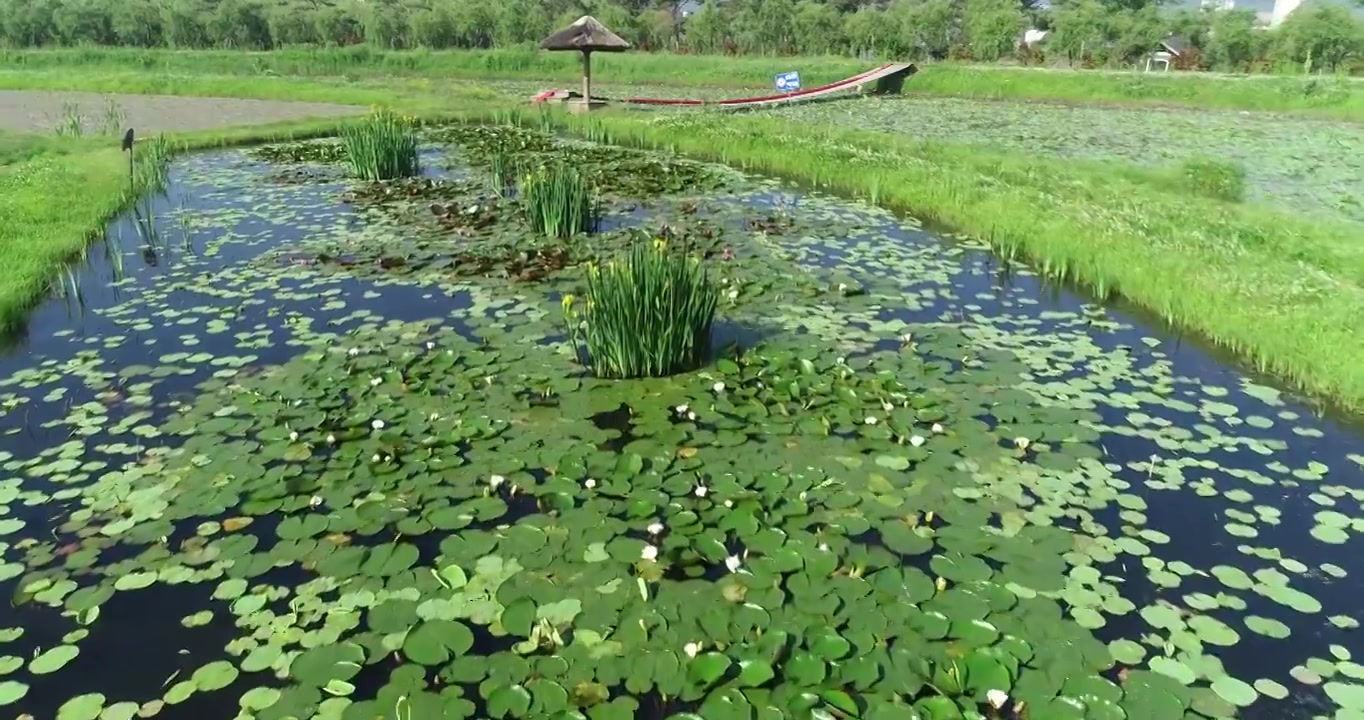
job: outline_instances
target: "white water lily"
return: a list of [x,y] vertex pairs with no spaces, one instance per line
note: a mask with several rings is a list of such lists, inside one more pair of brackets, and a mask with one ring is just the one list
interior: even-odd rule
[[986,692],[987,702],[996,710],[1002,709],[1007,702],[1010,696],[1005,692],[997,689],[993,689]]
[[329,444],[336,444],[337,440],[334,434],[328,434],[325,441]]
[[348,355],[353,357],[358,355],[360,351],[357,347],[353,347],[348,350]]
[[864,421],[865,424],[871,426],[877,424],[878,420],[873,416],[867,416]]
[[703,485],[698,485],[694,491],[695,496],[699,498],[703,498],[707,495],[708,491],[707,487]]
[[728,499],[724,501],[724,506],[727,508],[732,508],[733,506],[733,501]]
[[428,420],[432,422],[436,421],[440,419],[439,413],[434,412],[429,415]]
[[718,393],[725,391],[725,384],[721,381],[717,381],[712,386],[714,391]]
[[592,489],[596,487],[597,483],[595,479],[589,478],[584,481],[584,487],[588,489]]
[[661,522],[657,522],[652,523],[647,527],[647,531],[652,535],[657,535],[663,532],[664,526]]
[[697,419],[697,416],[695,412],[687,412],[687,419],[693,421]]
[[941,434],[945,432],[944,426],[939,423],[934,423],[931,428],[931,431],[935,434]]
[[1029,447],[1031,443],[1029,439],[1025,437],[1016,437],[1013,442],[1016,448],[1021,450],[1025,450]]
[[506,478],[501,475],[494,474],[489,477],[489,482],[490,488],[494,489],[494,490],[502,484],[506,482]]
[[324,501],[320,496],[315,495],[310,498],[309,505],[311,509],[316,509],[322,506]]
[[845,283],[839,283],[838,287],[838,291],[841,293],[847,292],[846,291],[848,287]]
[[820,543],[817,548],[822,551],[828,551],[831,549],[827,543]]
[[727,298],[732,301],[736,299],[739,293],[737,289],[732,289],[727,292]]
[[435,343],[432,341],[428,341],[426,344],[427,350],[431,350],[435,348]]
[[385,426],[385,422],[379,419],[372,420],[371,427],[375,430],[382,430]]
[[382,379],[378,377],[373,377],[370,381],[371,386],[377,386],[383,383]]
[[684,653],[690,658],[694,658],[700,651],[700,647],[699,643],[693,642],[689,642],[684,647]]
[[651,545],[645,545],[641,553],[642,560],[649,561],[653,561],[657,559],[658,553],[658,547]]
[[883,410],[888,413],[894,409],[894,404],[888,401],[883,401],[882,404]]
[[371,457],[372,462],[377,463],[381,461],[381,458],[379,454],[375,453],[374,455],[373,453],[372,458]]
[[911,436],[910,441],[911,446],[916,447],[920,447],[926,442],[925,438],[916,434]]
[[299,437],[298,433],[296,431],[292,431],[289,436],[291,441],[297,441]]
[[684,414],[688,412],[689,408],[688,404],[680,404],[675,407],[675,411],[679,414]]
[[736,555],[726,557],[725,564],[728,570],[732,573],[737,573],[742,564],[741,558]]

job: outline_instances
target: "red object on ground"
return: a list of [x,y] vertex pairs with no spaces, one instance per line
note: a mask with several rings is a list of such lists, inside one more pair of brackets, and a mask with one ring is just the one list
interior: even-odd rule
[[[872,82],[899,72],[911,71],[912,65],[897,63],[888,63],[864,73],[830,84],[793,92],[751,97],[711,101],[687,99],[625,98],[617,99],[616,102],[650,105],[675,105],[696,106],[702,105],[721,106],[732,106],[773,104],[830,93]],[[569,91],[551,90],[536,96],[532,102],[542,102],[550,99],[557,94]]]

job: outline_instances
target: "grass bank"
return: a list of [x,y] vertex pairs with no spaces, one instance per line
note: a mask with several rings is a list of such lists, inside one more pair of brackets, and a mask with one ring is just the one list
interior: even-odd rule
[[[991,242],[1004,256],[1028,257],[1041,272],[1091,286],[1104,295],[1120,295],[1179,326],[1207,336],[1264,371],[1274,373],[1311,392],[1356,409],[1364,408],[1364,304],[1364,250],[1355,227],[1298,219],[1264,208],[1171,192],[1135,168],[1033,158],[956,145],[926,143],[880,133],[788,123],[756,115],[683,114],[672,116],[621,112],[582,118],[555,113],[548,116],[565,128],[592,138],[673,151],[794,179],[913,213]],[[195,94],[221,94],[228,90],[338,102],[354,102],[353,92],[376,92],[361,85],[283,78],[243,85],[235,78],[196,78],[175,86]],[[531,119],[523,104],[463,101],[453,91],[432,86],[455,115],[476,119],[517,112]],[[426,105],[432,98],[400,85],[389,87],[394,102]],[[147,75],[146,88],[164,92],[166,81]],[[261,134],[256,129],[238,132],[238,142]],[[126,78],[118,82],[124,91],[134,89]]]
[[[947,64],[926,65],[906,87],[908,92],[960,97],[1170,105],[1212,109],[1287,112],[1364,122],[1364,80],[1331,77],[1222,75],[1185,73],[1134,73],[1051,70]],[[26,72],[133,72],[167,74],[372,78],[382,76],[543,80],[571,84],[581,73],[576,55],[523,49],[468,51],[388,51],[359,47],[296,49],[262,52],[149,50],[125,48],[76,48],[0,51],[0,66]],[[604,81],[625,84],[661,84],[770,89],[775,74],[799,69],[806,87],[827,83],[864,71],[874,63],[842,57],[737,57],[628,53],[594,57],[594,74]]]

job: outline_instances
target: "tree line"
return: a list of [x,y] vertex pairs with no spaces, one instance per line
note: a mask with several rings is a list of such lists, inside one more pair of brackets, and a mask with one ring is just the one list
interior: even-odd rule
[[[1044,9],[1027,0],[705,0],[704,4],[663,0],[243,0],[0,0],[0,45],[18,47],[77,45],[189,48],[267,49],[294,46],[342,46],[365,43],[375,47],[448,49],[510,47],[536,42],[555,28],[590,13],[641,49],[702,53],[836,55],[919,60],[928,58],[1125,68],[1141,62],[1173,33],[1190,46],[1176,61],[1184,68],[1250,72],[1270,70],[1364,72],[1364,26],[1344,4],[1309,1],[1273,31],[1257,27],[1255,13],[1245,10],[1172,9],[1150,0],[1056,0]],[[1021,41],[1027,29],[1047,30],[1046,39],[1032,45]]]

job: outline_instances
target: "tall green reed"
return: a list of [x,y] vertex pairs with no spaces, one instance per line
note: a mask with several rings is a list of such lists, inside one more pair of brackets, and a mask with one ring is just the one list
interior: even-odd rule
[[699,258],[669,246],[666,239],[637,239],[622,259],[588,268],[586,293],[581,304],[573,295],[565,296],[562,305],[569,340],[579,361],[588,366],[595,376],[612,379],[665,376],[697,368],[708,360],[711,348],[711,330],[720,293]]
[[420,172],[417,151],[418,142],[414,120],[386,110],[380,110],[360,122],[344,127],[341,133],[348,163],[354,176],[364,180],[375,181],[415,176]]
[[599,217],[599,205],[587,181],[579,171],[563,163],[552,163],[527,173],[520,184],[519,193],[529,222],[536,231],[548,237],[564,239],[581,232],[589,232],[595,228]]

